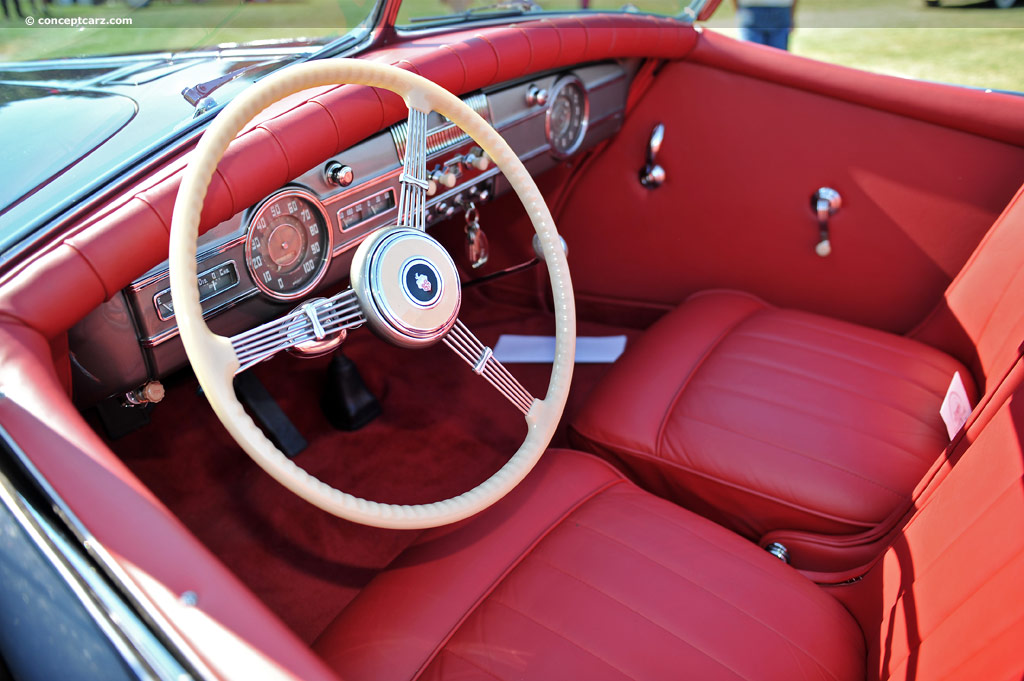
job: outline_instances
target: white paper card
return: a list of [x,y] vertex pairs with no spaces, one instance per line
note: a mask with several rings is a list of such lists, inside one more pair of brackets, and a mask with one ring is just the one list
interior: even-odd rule
[[939,411],[951,440],[966,422],[972,410],[959,372],[955,372]]
[[[556,339],[552,336],[535,336],[506,334],[501,336],[494,348],[494,356],[504,364],[521,363],[553,363]],[[577,337],[575,363],[612,363],[624,352],[627,340],[625,335],[601,337]]]

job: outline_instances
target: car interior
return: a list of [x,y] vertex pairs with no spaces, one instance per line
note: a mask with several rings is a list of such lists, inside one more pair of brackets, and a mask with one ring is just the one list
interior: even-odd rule
[[[4,272],[0,285],[0,424],[6,441],[86,530],[104,568],[197,677],[336,679],[1024,679],[1024,186],[1024,97],[876,75],[792,56],[668,19],[629,13],[540,19],[418,34],[360,55],[345,81],[270,75],[272,99],[230,109],[238,128],[188,144],[110,190]],[[501,364],[492,353],[503,334],[555,337],[555,361]],[[627,349],[614,363],[573,363],[573,341],[623,335]],[[440,86],[429,115],[409,110],[427,88],[408,73]],[[434,315],[422,333],[401,306]],[[967,401],[958,419],[942,416],[952,395]],[[389,275],[405,287],[390,295],[375,278]],[[419,228],[402,220],[417,199]]]

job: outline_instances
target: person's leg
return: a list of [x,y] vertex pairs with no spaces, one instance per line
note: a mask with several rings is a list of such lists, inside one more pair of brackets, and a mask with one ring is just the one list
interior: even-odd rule
[[788,44],[790,32],[790,28],[772,28],[762,32],[764,36],[764,44],[783,50],[788,50]]

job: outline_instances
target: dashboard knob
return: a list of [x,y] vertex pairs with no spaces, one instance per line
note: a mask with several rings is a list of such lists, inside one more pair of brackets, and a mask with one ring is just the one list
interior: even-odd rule
[[531,85],[527,92],[526,99],[527,106],[543,106],[547,104],[548,98],[548,91],[535,85]]
[[490,157],[479,147],[473,147],[463,159],[463,163],[476,169],[482,171],[486,170],[490,165]]
[[332,161],[325,167],[324,174],[325,179],[329,184],[333,184],[337,186],[344,187],[351,185],[354,179],[354,172],[352,168],[336,161]]
[[[447,170],[435,170],[430,175],[428,179],[436,184],[451,188],[455,186],[457,182],[457,178],[454,172]],[[429,187],[428,189],[428,194],[430,194]]]

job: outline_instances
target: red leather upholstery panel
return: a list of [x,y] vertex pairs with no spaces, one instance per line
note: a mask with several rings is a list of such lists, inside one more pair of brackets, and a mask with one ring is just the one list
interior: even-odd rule
[[1019,348],[1024,338],[1024,187],[1023,185],[984,238],[960,273],[945,292],[943,299],[933,312],[912,335],[923,342],[939,347],[968,363],[983,382],[986,390],[994,389],[993,381],[999,380],[1019,354]]
[[863,625],[868,639],[869,678],[932,680],[1018,679],[1024,677],[1024,619],[1021,606],[1024,600],[1024,394],[1019,389],[999,410],[949,474],[919,508],[890,549],[859,583],[830,590],[848,604]]
[[[805,60],[704,32],[691,56],[666,65],[620,132],[580,177],[558,220],[559,229],[572,250],[574,286],[579,297],[635,308],[638,304],[675,306],[694,292],[718,287],[749,291],[779,306],[801,309],[903,334],[926,316],[1024,179],[1023,98],[994,95],[867,74]],[[810,206],[810,194],[823,185],[839,190],[844,205],[832,220],[832,255],[822,259],[813,252],[819,230]],[[636,180],[652,128],[661,121],[667,128],[658,161],[667,171],[665,185],[650,191]],[[991,139],[1000,121],[1012,126],[1013,138]]]
[[486,678],[511,679],[666,679],[684,676],[703,679],[864,679],[862,635],[847,612],[809,581],[756,547],[717,526],[634,487],[603,463],[574,451],[549,452],[525,482],[496,507],[454,528],[430,532],[394,566],[376,579],[319,639],[315,647],[345,679]]
[[[309,650],[155,498],[104,444],[71,404],[53,369],[49,345],[39,333],[9,320],[0,320],[0,423],[97,540],[132,576],[147,574],[153,583],[134,584],[153,598],[167,590],[173,599],[187,590],[198,594],[197,610],[238,639],[232,655],[224,655],[223,640],[210,637],[214,627],[199,627],[201,616],[175,619],[179,632],[205,662],[213,667],[218,679],[252,679],[249,653],[259,658],[263,669],[273,666],[279,674],[309,681],[336,678]],[[228,670],[219,665],[228,662],[236,665]],[[161,589],[159,594],[150,590],[155,583]]]
[[1017,146],[1024,146],[1024,132],[1019,123],[1023,104],[1017,96],[895,77],[883,76],[792,55],[783,51],[771,52],[751,43],[742,42],[709,30],[704,30],[697,47],[689,57],[691,61],[712,66],[716,68],[775,82],[788,87],[818,93],[874,109],[882,110],[982,136]]
[[915,487],[949,441],[938,410],[955,370],[972,386],[967,369],[946,354],[911,340],[806,313],[779,309],[742,293],[715,292],[696,295],[649,330],[615,365],[572,426],[579,442],[625,466],[646,488],[696,509],[755,539],[775,529],[796,529],[827,534],[848,534],[874,527],[908,502]]

